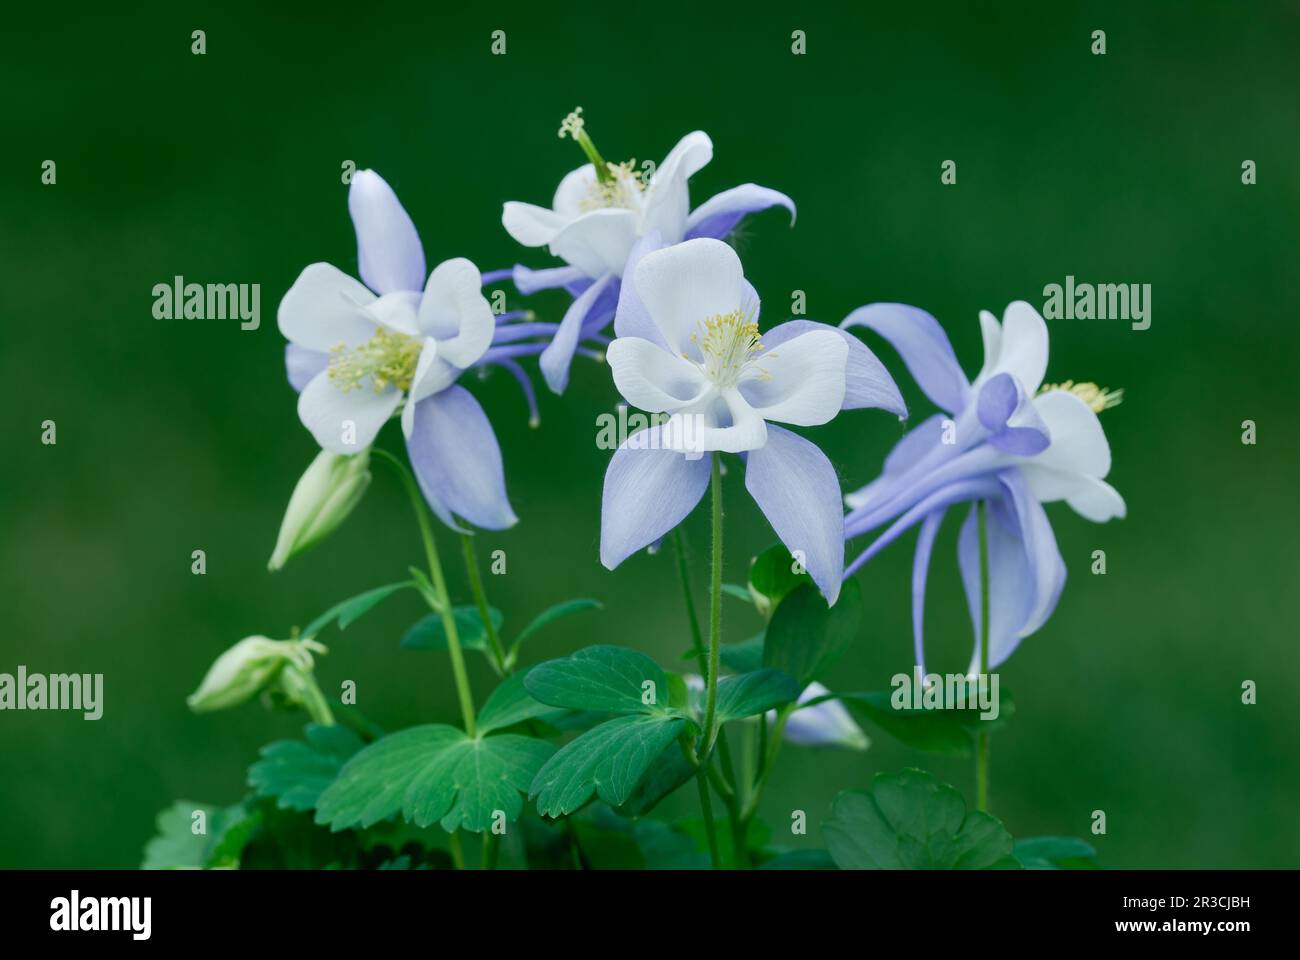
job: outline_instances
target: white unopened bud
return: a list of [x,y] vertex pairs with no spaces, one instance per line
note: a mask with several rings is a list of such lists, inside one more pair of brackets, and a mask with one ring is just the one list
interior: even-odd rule
[[273,572],[281,569],[290,558],[308,549],[332,533],[346,518],[362,497],[371,480],[369,469],[369,448],[355,455],[341,455],[322,450],[299,480],[290,499],[268,567]]
[[251,636],[242,640],[221,654],[211,666],[197,690],[186,700],[194,712],[207,712],[236,706],[249,700],[268,687],[287,665],[299,673],[310,673],[313,666],[312,651],[324,653],[325,648],[311,640],[296,641],[292,640],[278,641],[261,636]]

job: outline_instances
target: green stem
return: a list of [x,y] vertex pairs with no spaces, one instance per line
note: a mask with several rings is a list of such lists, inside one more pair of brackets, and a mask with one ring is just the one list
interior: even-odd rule
[[469,582],[480,616],[483,622],[491,651],[499,673],[508,673],[507,659],[495,625],[492,620],[478,565],[473,534],[462,533],[461,538],[463,555]]
[[713,816],[711,800],[709,793],[705,770],[702,766],[697,769],[696,779],[710,856],[712,869],[717,870],[721,867],[719,850],[716,835],[716,829]]
[[[977,508],[979,538],[981,599],[980,674],[977,683],[986,684],[989,671],[989,623],[990,617],[989,580],[989,565],[987,535],[986,505],[984,501],[979,501]],[[976,809],[982,811],[988,810],[990,735],[987,731],[981,731],[977,737],[976,776]]]
[[720,454],[715,450],[712,454],[710,486],[711,490],[712,542],[708,662],[706,678],[706,703],[704,721],[705,736],[701,753],[703,759],[709,758],[717,733],[717,690],[720,666],[722,557],[723,516],[720,465]]
[[[434,609],[440,616],[443,625],[465,732],[471,739],[476,736],[474,705],[461,646],[443,571],[438,555],[425,504],[414,478],[407,466],[395,456],[378,447],[371,450],[396,469],[406,488],[416,515],[437,603]],[[455,851],[460,849],[454,833]]]
[[326,726],[335,726],[336,721],[330,706],[313,675],[307,673],[303,687],[305,696],[303,707],[314,723]]
[[[747,821],[755,815],[764,789],[774,767],[782,742],[784,728],[792,711],[792,704],[777,710],[777,717],[770,734],[765,733],[766,741],[765,746],[760,739],[760,752],[759,769],[754,787],[742,812],[742,819]],[[761,723],[766,723],[766,718],[760,718]]]
[[[678,527],[673,530],[672,536],[684,601],[693,644],[702,678],[709,673],[707,656],[692,593],[688,565],[683,538]],[[719,755],[728,785],[734,789],[737,783],[725,731],[720,729],[718,743]]]
[[461,844],[459,831],[454,831],[449,836],[449,851],[455,870],[465,870],[464,856]]

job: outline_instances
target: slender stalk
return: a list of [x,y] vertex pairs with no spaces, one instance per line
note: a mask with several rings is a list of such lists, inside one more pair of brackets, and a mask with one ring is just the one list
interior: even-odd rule
[[[989,565],[987,535],[986,503],[981,500],[977,506],[979,540],[981,608],[980,676],[977,683],[986,684],[989,671]],[[977,737],[976,776],[976,809],[987,812],[989,781],[990,733],[982,730]]]
[[499,672],[503,674],[507,672],[506,656],[495,625],[492,620],[477,560],[473,534],[462,533],[461,538],[463,555],[469,583],[481,618],[483,622],[491,651]]
[[461,844],[459,831],[449,834],[449,852],[455,869],[460,870],[465,870],[465,864],[463,852]]
[[[707,676],[709,672],[707,653],[705,648],[691,588],[689,571],[683,538],[679,527],[673,529],[672,538],[688,621],[700,671],[702,677]],[[718,745],[723,775],[731,788],[735,789],[737,783],[725,731],[720,729]],[[732,805],[728,804],[730,810]]]
[[[777,717],[770,734],[765,733],[766,744],[760,746],[759,768],[753,789],[742,812],[742,819],[747,821],[755,815],[764,789],[774,766],[781,747],[784,729],[792,711],[792,704],[777,710]],[[762,718],[761,722],[765,724],[767,719]]]
[[480,870],[495,870],[499,855],[499,846],[498,837],[489,830],[484,830],[482,834],[482,844]]
[[314,676],[307,674],[303,686],[305,697],[302,706],[314,723],[327,726],[332,726],[336,724],[333,713]]
[[697,769],[696,779],[711,862],[712,869],[716,870],[721,868],[720,857],[715,826],[705,770],[702,766]]
[[712,542],[708,664],[706,679],[706,700],[702,757],[707,759],[712,749],[717,733],[717,690],[720,667],[722,557],[723,516],[720,470],[720,454],[715,451],[712,455],[710,486],[711,490]]
[[[432,533],[426,506],[411,472],[401,460],[379,447],[371,451],[396,469],[409,495],[417,520],[426,555],[430,577],[438,603],[434,610],[440,615],[448,644],[448,650],[465,731],[471,738],[476,736],[474,703],[445,578]],[[458,850],[459,844],[453,833],[453,840]]]

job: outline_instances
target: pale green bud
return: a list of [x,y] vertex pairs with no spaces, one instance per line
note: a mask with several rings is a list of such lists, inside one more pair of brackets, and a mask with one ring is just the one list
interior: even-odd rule
[[311,640],[295,640],[277,641],[261,636],[251,636],[242,640],[221,654],[211,666],[197,690],[186,700],[193,712],[207,712],[236,706],[251,699],[274,682],[286,667],[293,669],[297,675],[310,673],[313,667],[312,651],[324,653],[325,648]]
[[322,450],[299,480],[290,499],[268,567],[273,572],[281,569],[290,558],[310,548],[333,532],[346,518],[362,497],[371,480],[369,469],[370,452],[369,448],[355,455],[341,455]]

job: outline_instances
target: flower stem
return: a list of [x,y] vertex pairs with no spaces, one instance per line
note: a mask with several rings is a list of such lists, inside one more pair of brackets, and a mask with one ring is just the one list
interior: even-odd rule
[[712,869],[720,869],[720,857],[710,796],[704,766],[697,768],[696,778],[699,796],[704,822]]
[[[689,572],[683,539],[679,528],[674,528],[672,536],[678,563],[678,569],[692,638],[702,677],[709,673],[707,653],[705,649],[691,589]],[[719,790],[728,812],[733,836],[745,836],[744,825],[740,816],[740,799],[735,793],[737,782],[724,729],[720,730],[718,744],[722,770],[721,775],[731,793]],[[736,866],[740,865],[740,848],[736,848]],[[716,845],[716,837],[711,831],[709,839],[712,845]],[[707,777],[709,768],[701,767]]]
[[[987,535],[986,503],[982,499],[977,505],[979,543],[981,596],[980,669],[979,684],[986,684],[989,670],[989,565]],[[990,735],[987,731],[981,731],[977,736],[976,775],[976,809],[987,812],[988,803]]]
[[[385,450],[374,448],[373,453],[377,454],[396,469],[408,492],[416,517],[424,547],[437,605],[434,609],[440,616],[443,625],[465,732],[472,738],[476,736],[474,704],[466,670],[464,658],[442,567],[440,563],[425,504],[411,472],[403,462]],[[453,833],[453,860],[460,844]]]
[[718,676],[720,668],[720,652],[723,514],[720,469],[720,454],[715,451],[712,455],[710,487],[711,491],[712,545],[708,661],[708,670],[706,676],[706,704],[704,722],[704,739],[701,753],[702,759],[707,759],[712,749],[717,733],[717,719],[716,715]]
[[455,869],[460,870],[465,870],[464,857],[459,832],[455,831],[449,835],[449,852]]
[[499,673],[504,674],[508,672],[506,657],[495,625],[492,620],[478,565],[473,535],[462,532],[461,537],[463,555],[468,578],[480,617],[483,622],[491,651]]
[[303,691],[307,695],[302,705],[313,722],[325,726],[332,726],[336,724],[333,713],[325,697],[313,675],[307,673]]

